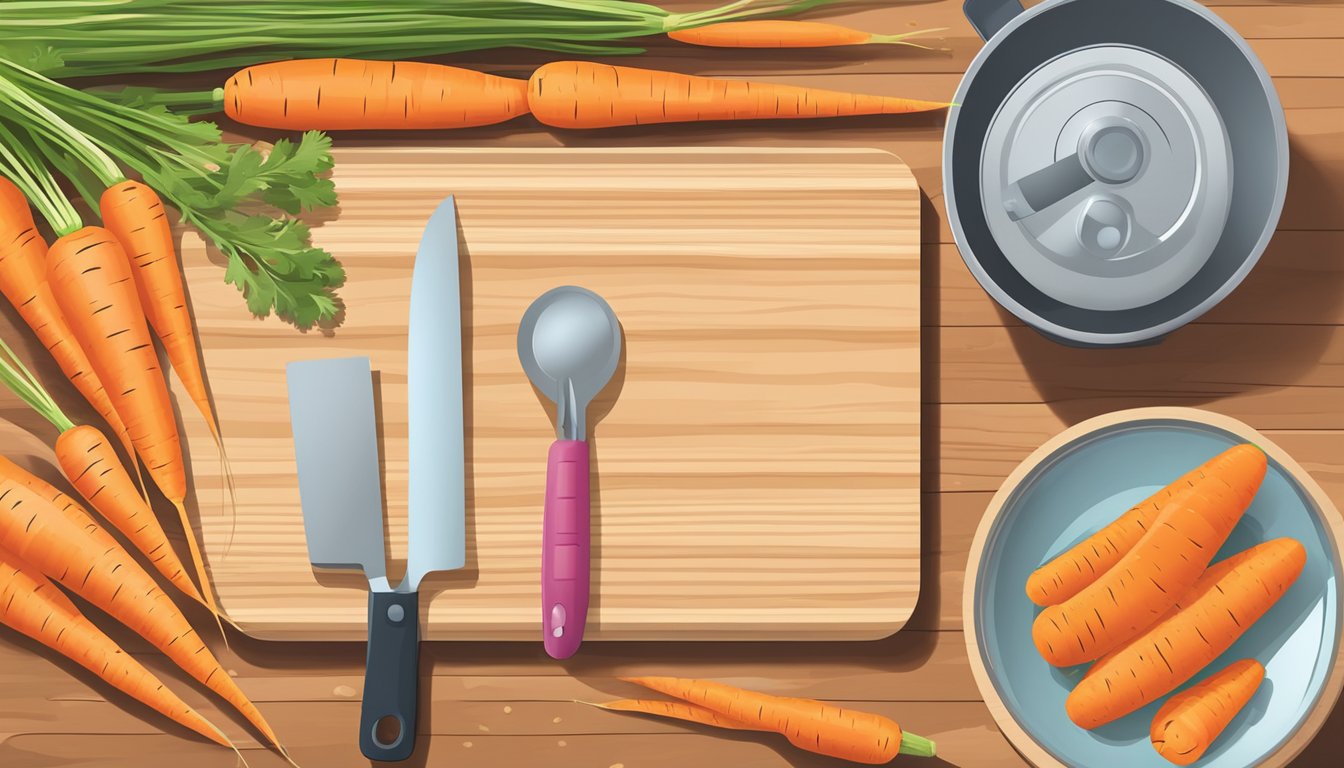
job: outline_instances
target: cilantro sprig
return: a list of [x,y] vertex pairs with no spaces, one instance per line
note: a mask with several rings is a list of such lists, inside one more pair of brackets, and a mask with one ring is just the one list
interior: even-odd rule
[[[227,258],[224,280],[240,289],[252,314],[263,317],[273,313],[302,328],[336,319],[342,306],[334,291],[344,283],[345,271],[328,252],[312,244],[309,227],[295,216],[336,205],[336,191],[326,174],[332,166],[330,137],[318,132],[307,132],[296,142],[282,138],[265,153],[248,144],[226,142],[215,124],[174,114],[161,104],[135,103],[134,97],[115,100],[62,85],[15,63],[0,60],[0,74],[56,115],[113,160],[136,173]],[[43,146],[48,161],[70,180],[96,212],[99,188],[86,173],[94,160],[76,153],[56,153]]]

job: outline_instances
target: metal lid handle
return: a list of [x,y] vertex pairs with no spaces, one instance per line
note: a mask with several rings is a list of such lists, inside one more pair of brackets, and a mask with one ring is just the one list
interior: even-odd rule
[[965,0],[963,7],[964,14],[980,37],[987,41],[1012,19],[1025,10],[1020,0]]

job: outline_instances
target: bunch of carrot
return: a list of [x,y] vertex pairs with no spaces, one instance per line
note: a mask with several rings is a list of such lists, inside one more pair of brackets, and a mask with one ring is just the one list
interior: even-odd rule
[[791,744],[806,751],[863,764],[885,764],[899,755],[934,757],[937,749],[933,741],[904,731],[891,719],[875,714],[851,710],[811,699],[772,696],[712,681],[666,677],[639,677],[625,680],[678,700],[672,701],[625,699],[596,705],[602,709],[658,716],[734,730],[773,732],[785,736]]
[[[1031,629],[1037,650],[1053,666],[1093,663],[1065,702],[1068,716],[1078,726],[1091,730],[1130,714],[1181,686],[1221,655],[1285,593],[1305,566],[1305,548],[1291,537],[1270,540],[1213,564],[1209,563],[1252,502],[1267,470],[1265,453],[1253,445],[1238,445],[1209,460],[1126,512],[1112,523],[1037,569],[1025,584],[1028,597],[1042,608]],[[1171,698],[1156,715],[1149,734],[1156,750],[1167,760],[1184,766],[1200,758],[1253,695],[1265,673],[1255,659],[1244,659],[1225,667],[1201,683]]]
[[[11,91],[0,94],[6,107],[34,115],[55,128],[48,136],[65,153],[78,153],[100,171],[102,226],[87,226],[52,178],[28,153],[36,141],[13,123],[0,120],[0,289],[75,386],[105,418],[124,445],[138,475],[140,465],[178,511],[198,582],[194,585],[147,502],[120,461],[112,442],[92,425],[75,425],[2,340],[0,344],[0,381],[60,431],[54,449],[60,469],[76,490],[179,590],[221,618],[185,508],[186,474],[175,417],[154,343],[156,337],[218,441],[218,425],[208,399],[173,240],[162,203],[147,185],[124,178],[114,162],[39,103]],[[233,746],[221,732],[189,707],[92,625],[52,582],[60,584],[131,628],[245,716],[273,745],[281,748],[273,730],[203,643],[180,610],[143,567],[75,501],[7,459],[0,457],[0,588],[7,593],[0,621],[86,666],[105,681],[212,741]],[[49,245],[36,229],[29,202],[45,216],[58,237]]]
[[[542,123],[556,128],[577,129],[698,121],[833,117],[920,112],[945,108],[947,103],[849,93],[768,83],[724,80],[591,62],[563,61],[542,65],[525,81],[442,65],[417,62],[346,59],[300,59],[255,65],[239,71],[211,93],[174,95],[173,105],[193,112],[223,111],[235,121],[259,127],[301,130],[392,129],[453,129],[498,124],[529,113]],[[888,43],[914,45],[907,38],[935,29],[882,37],[822,22],[752,20],[707,25],[669,33],[677,41],[704,46],[796,48]]]

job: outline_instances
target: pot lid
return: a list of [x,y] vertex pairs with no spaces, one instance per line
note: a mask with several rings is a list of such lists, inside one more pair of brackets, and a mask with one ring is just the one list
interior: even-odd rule
[[1096,310],[1126,310],[1150,304],[1175,292],[1201,269],[1221,238],[1231,199],[1232,159],[1225,127],[1210,97],[1184,69],[1151,51],[1124,45],[1097,45],[1070,51],[1047,61],[1021,80],[999,107],[987,131],[980,165],[982,202],[992,235],[1013,267],[1043,293],[1067,305]]

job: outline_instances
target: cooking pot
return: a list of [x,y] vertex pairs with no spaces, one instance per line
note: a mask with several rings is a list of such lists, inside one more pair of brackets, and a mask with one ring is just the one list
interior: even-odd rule
[[960,83],[946,126],[943,165],[945,199],[951,228],[968,269],[999,304],[1045,335],[1065,343],[1087,346],[1130,345],[1154,341],[1207,311],[1235,288],[1257,262],[1276,226],[1286,193],[1288,166],[1287,134],[1282,108],[1267,73],[1242,38],[1212,12],[1189,0],[1049,0],[1026,10],[1015,0],[967,0],[963,11],[986,42]]

